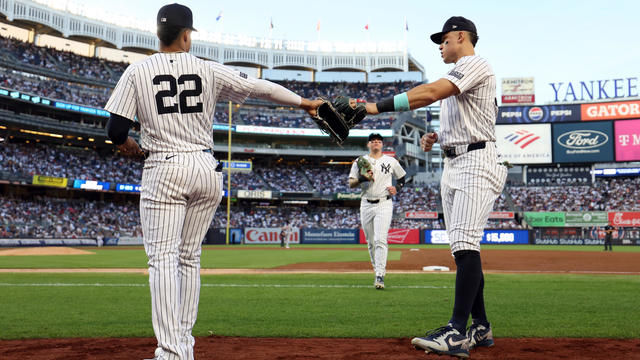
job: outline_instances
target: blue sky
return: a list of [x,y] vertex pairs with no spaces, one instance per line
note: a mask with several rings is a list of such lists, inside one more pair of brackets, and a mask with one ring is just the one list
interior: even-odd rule
[[[639,1],[552,1],[546,0],[530,1],[471,1],[461,0],[448,2],[396,0],[342,1],[256,1],[252,0],[218,1],[183,0],[194,12],[194,27],[214,32],[222,29],[225,33],[242,34],[261,37],[268,35],[269,23],[273,18],[272,38],[298,40],[315,40],[319,37],[315,27],[320,20],[320,39],[331,41],[363,41],[367,39],[382,41],[404,39],[404,17],[406,16],[409,28],[407,39],[411,55],[424,66],[427,79],[432,82],[442,76],[450,66],[442,63],[437,46],[429,41],[427,35],[440,31],[445,20],[451,16],[462,15],[475,22],[480,39],[475,52],[487,58],[492,65],[498,79],[506,77],[535,77],[537,103],[547,103],[554,100],[554,93],[549,83],[640,77]],[[83,0],[84,3],[118,14],[131,16],[146,21],[154,21],[158,9],[169,1],[135,0],[110,0],[107,8],[103,0]],[[222,25],[214,19],[223,10]],[[368,22],[370,28],[368,32],[363,28]]]

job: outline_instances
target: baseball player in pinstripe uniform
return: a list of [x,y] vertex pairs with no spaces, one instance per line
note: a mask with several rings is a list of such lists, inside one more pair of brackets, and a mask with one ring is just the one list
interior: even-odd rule
[[212,124],[216,101],[220,99],[241,103],[248,97],[262,98],[281,104],[305,109],[313,116],[321,101],[309,101],[276,84],[263,80],[258,80],[214,62],[202,60],[189,54],[193,24],[191,10],[183,5],[171,4],[160,8],[157,17],[160,52],[129,66],[123,74],[105,108],[111,115],[107,125],[108,135],[123,154],[138,155],[144,153],[128,132],[136,116],[141,126],[141,146],[147,154],[143,169],[140,210],[145,250],[148,258],[153,327],[157,339],[156,360],[189,360],[194,358],[192,329],[196,321],[200,287],[200,265],[201,243],[222,197],[222,174],[216,170],[217,162],[212,153],[213,143]]
[[[348,179],[350,188],[361,187],[362,193],[360,211],[361,221],[373,269],[375,273],[374,288],[379,289],[385,289],[384,278],[386,271],[388,247],[387,239],[393,213],[393,203],[392,198],[404,185],[405,181],[404,177],[406,173],[397,160],[382,153],[383,137],[377,133],[371,133],[368,138],[367,146],[370,150],[369,154],[364,156],[371,166],[370,174],[372,181],[360,174],[357,161],[353,162]],[[396,186],[392,186],[392,176],[397,179]]]
[[[464,357],[469,357],[469,349],[479,346],[490,346],[494,344],[491,328],[486,316],[483,295],[484,282],[480,256],[480,243],[486,222],[496,199],[503,189],[508,169],[500,163],[495,143],[495,121],[497,113],[496,82],[493,70],[485,59],[475,54],[475,46],[478,40],[477,30],[473,22],[463,17],[452,17],[445,22],[441,32],[431,35],[431,40],[438,44],[444,63],[455,65],[448,73],[433,83],[419,85],[404,93],[393,96],[376,103],[366,103],[367,113],[374,114],[390,111],[404,111],[423,107],[442,99],[440,133],[427,133],[421,139],[421,146],[424,151],[430,151],[435,142],[439,142],[446,156],[444,170],[441,181],[441,195],[446,226],[451,248],[457,267],[454,310],[448,325],[427,332],[426,336],[412,339],[412,345],[427,352]],[[467,329],[469,314],[472,318],[472,325]],[[352,106],[356,106],[356,100],[351,100]]]

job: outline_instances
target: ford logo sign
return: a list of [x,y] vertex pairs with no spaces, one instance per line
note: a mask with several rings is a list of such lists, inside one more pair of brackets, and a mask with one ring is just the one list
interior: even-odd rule
[[540,107],[533,107],[528,111],[528,115],[531,121],[538,121],[542,119],[544,115],[544,110]]
[[568,132],[561,135],[557,138],[557,142],[562,146],[571,149],[586,149],[595,148],[603,145],[608,142],[608,136],[602,132],[594,130],[576,130]]

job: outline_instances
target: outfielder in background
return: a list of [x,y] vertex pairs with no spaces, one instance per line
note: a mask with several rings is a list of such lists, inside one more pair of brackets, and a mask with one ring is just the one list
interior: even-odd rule
[[[453,314],[447,325],[427,332],[426,336],[411,339],[414,346],[425,351],[462,357],[469,357],[469,349],[479,346],[490,346],[494,344],[491,327],[486,315],[483,294],[484,282],[480,254],[480,243],[487,220],[495,201],[502,191],[506,180],[507,168],[501,164],[495,141],[495,124],[497,112],[496,83],[494,72],[488,62],[482,57],[475,55],[475,46],[478,40],[477,30],[473,22],[463,17],[452,17],[445,22],[441,32],[431,35],[431,40],[438,44],[444,63],[455,65],[448,73],[433,83],[419,85],[404,93],[393,96],[376,103],[360,104],[352,99],[351,107],[365,106],[368,115],[391,111],[405,111],[427,106],[441,99],[440,133],[426,133],[421,139],[421,146],[424,151],[430,151],[434,143],[438,141],[446,156],[441,183],[441,193],[446,229],[457,268]],[[470,314],[472,318],[470,328],[466,328]]]
[[604,228],[605,233],[604,244],[604,251],[608,251],[606,250],[612,251],[612,240],[615,229],[611,224],[607,224]]
[[[194,358],[192,329],[197,317],[200,288],[200,266],[201,244],[222,197],[222,174],[216,170],[217,162],[212,153],[213,143],[212,126],[216,101],[221,100],[243,103],[247,97],[255,97],[306,110],[312,116],[316,115],[315,109],[323,102],[304,99],[279,85],[263,80],[258,80],[214,62],[203,60],[189,54],[193,24],[191,10],[183,5],[171,4],[160,8],[157,17],[157,34],[160,41],[160,52],[129,66],[122,75],[105,108],[111,115],[107,125],[108,136],[124,155],[146,155],[142,179],[140,210],[145,250],[148,258],[153,328],[157,339],[156,360],[185,360]],[[136,116],[141,126],[141,147],[127,134]]]
[[[374,285],[376,289],[385,289],[384,278],[386,272],[388,249],[387,239],[393,213],[393,205],[392,196],[396,195],[404,185],[405,181],[404,177],[406,173],[397,160],[382,153],[383,137],[377,133],[371,133],[368,138],[367,146],[369,150],[369,154],[358,158],[353,162],[348,179],[350,188],[361,186],[362,192],[360,211],[361,221],[373,269],[375,273]],[[397,179],[396,186],[392,186],[392,176]]]

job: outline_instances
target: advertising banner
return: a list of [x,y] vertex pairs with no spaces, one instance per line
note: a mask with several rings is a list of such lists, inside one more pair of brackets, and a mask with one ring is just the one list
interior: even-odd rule
[[272,191],[268,190],[238,190],[237,193],[237,197],[240,198],[263,199],[271,199],[272,197]]
[[52,187],[65,188],[67,187],[68,179],[64,178],[48,176],[40,175],[33,175],[32,184],[37,185],[49,186]]
[[141,189],[141,185],[135,184],[131,184],[117,183],[116,186],[116,191],[123,192],[130,192],[139,193]]
[[498,211],[492,211],[489,215],[489,219],[513,219],[514,217],[514,212]]
[[412,219],[438,219],[438,213],[433,211],[406,211],[405,214],[405,218]]
[[517,78],[502,78],[502,103],[517,104],[531,104],[535,103],[535,85],[533,77],[521,77]]
[[301,242],[304,244],[357,244],[359,239],[359,234],[357,229],[327,229],[303,228],[301,235],[302,237]]
[[574,123],[563,123],[553,124],[553,160],[557,163],[601,162],[609,162],[614,160],[614,142],[612,121],[604,122]]
[[[418,229],[389,229],[388,236],[388,244],[420,244],[420,234]],[[359,231],[359,244],[366,244],[366,240],[364,234],[364,232],[361,228]]]
[[336,199],[339,200],[360,200],[361,198],[361,193],[349,193],[340,192],[336,193]]
[[525,221],[532,227],[565,227],[565,212],[525,212],[524,217]]
[[634,101],[609,102],[599,103],[581,104],[581,119],[584,121],[603,120],[631,119],[640,117],[640,101]]
[[616,161],[635,161],[640,160],[640,120],[627,120],[625,121],[616,121],[614,122]]
[[640,212],[608,212],[608,219],[610,224],[615,227],[640,227]]
[[[485,230],[480,244],[529,244],[529,230]],[[446,230],[424,230],[425,234],[425,243],[430,244],[450,244]]]
[[89,180],[85,180],[75,179],[73,183],[73,188],[79,189],[92,190],[109,190],[110,188],[110,183],[108,182],[95,181]]
[[513,164],[552,163],[551,140],[551,128],[550,124],[524,124],[522,125],[496,125],[496,132],[497,146],[503,160],[506,160]]
[[609,221],[607,212],[565,212],[565,226],[571,227],[574,226],[603,226],[607,225]]
[[580,105],[550,105],[546,106],[500,106],[496,123],[499,124],[532,123],[547,123],[556,122],[581,121],[581,116]]
[[[278,227],[279,228],[244,228],[244,244],[280,244],[280,235],[282,228]],[[289,243],[294,244],[300,244],[300,228],[292,228],[292,235],[290,238]]]

